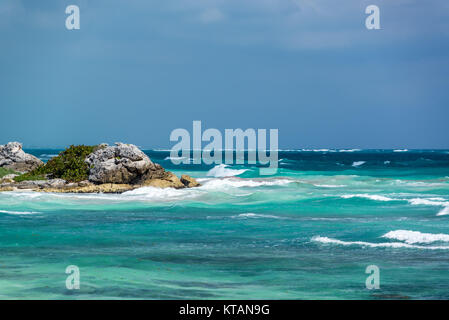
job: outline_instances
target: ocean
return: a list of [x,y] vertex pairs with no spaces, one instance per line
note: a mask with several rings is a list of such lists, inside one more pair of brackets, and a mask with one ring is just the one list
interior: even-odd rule
[[[203,186],[197,188],[177,190],[147,187],[120,194],[60,194],[25,192],[0,192],[0,299],[449,299],[449,150],[347,150],[288,150],[279,152],[279,170],[274,176],[261,176],[258,165],[219,165],[171,164],[169,151],[158,150],[145,151],[154,162],[179,175],[185,173],[197,178]],[[80,290],[66,289],[66,267],[76,265],[80,271]],[[373,265],[379,268],[379,289],[366,289],[367,267]],[[26,150],[46,161],[61,150]]]

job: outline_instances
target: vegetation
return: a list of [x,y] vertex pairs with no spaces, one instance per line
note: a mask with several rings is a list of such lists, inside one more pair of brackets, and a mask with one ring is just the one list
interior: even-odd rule
[[14,178],[14,181],[18,182],[27,181],[41,180],[45,180],[47,179],[45,174],[40,174],[36,172],[34,172],[35,170],[32,171],[27,173],[25,173]]
[[7,175],[12,174],[16,174],[18,173],[13,170],[4,168],[2,168],[0,166],[0,178],[2,178]]
[[89,168],[88,165],[84,162],[85,158],[96,149],[96,146],[84,146],[86,145],[76,146],[72,146],[61,152],[58,156],[51,159],[45,164],[34,170],[15,178],[17,182],[29,180],[39,180],[46,179],[46,177],[53,178],[60,178],[70,182],[79,182],[88,179]]

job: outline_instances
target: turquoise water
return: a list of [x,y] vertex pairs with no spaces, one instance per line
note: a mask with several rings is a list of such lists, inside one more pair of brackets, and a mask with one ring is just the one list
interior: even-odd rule
[[[144,188],[118,195],[102,195],[48,194],[28,192],[0,192],[0,298],[39,299],[305,299],[380,299],[384,298],[449,299],[449,151],[336,150],[316,151],[280,151],[278,173],[274,176],[260,176],[256,165],[233,165],[226,167],[199,165],[173,166],[166,151],[146,151],[150,158],[178,174],[187,173],[201,180],[203,187],[185,190]],[[376,264],[380,269],[380,290],[365,289],[365,267]],[[79,290],[68,290],[65,285],[66,277],[65,270],[71,264],[80,268],[81,286]],[[59,150],[26,150],[46,161]],[[217,176],[207,176],[211,171]]]

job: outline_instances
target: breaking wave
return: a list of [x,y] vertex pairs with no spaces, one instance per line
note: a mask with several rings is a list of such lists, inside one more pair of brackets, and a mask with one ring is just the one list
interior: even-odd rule
[[449,215],[449,206],[446,207],[439,212],[438,211],[437,216]]
[[411,205],[422,205],[441,206],[448,206],[449,204],[449,202],[445,201],[445,199],[441,198],[425,198],[427,199],[419,198],[414,198],[408,200]]
[[245,214],[240,214],[236,216],[232,216],[232,218],[262,218],[279,219],[283,219],[283,218],[278,216],[272,215],[257,214],[253,213],[243,213]]
[[4,210],[0,210],[0,213],[2,213],[14,215],[27,215],[36,214],[40,214],[40,212],[28,211],[14,211]]
[[249,170],[247,169],[233,169],[227,168],[230,166],[223,164],[221,164],[216,166],[208,171],[207,176],[219,177],[223,177],[236,176],[242,174],[247,171]]
[[439,250],[448,250],[449,246],[424,246],[414,245],[406,243],[400,242],[393,242],[375,243],[360,241],[344,241],[330,238],[326,237],[316,236],[310,239],[315,242],[326,244],[332,244],[346,246],[357,246],[377,248],[403,248],[416,249]]
[[423,233],[417,231],[403,230],[394,230],[396,231],[391,231],[383,235],[382,237],[385,238],[402,241],[409,244],[423,243],[444,242],[449,242],[449,235],[445,234],[441,234]]
[[350,194],[348,195],[343,195],[340,197],[346,199],[357,198],[361,198],[373,200],[378,201],[394,201],[399,199],[395,199],[379,195],[361,194]]
[[195,197],[199,193],[193,189],[187,189],[189,190],[183,189],[166,188],[148,187],[142,187],[137,189],[125,192],[120,196],[124,196],[128,200],[175,200],[188,198]]
[[233,187],[237,188],[242,187],[250,187],[273,186],[280,186],[288,184],[294,182],[294,180],[286,179],[252,179],[230,178],[223,178],[219,179],[197,179],[202,185],[199,189],[217,189],[225,187]]
[[347,186],[345,185],[341,185],[325,184],[315,184],[313,185],[317,187],[328,188],[339,188]]
[[354,162],[353,162],[352,166],[354,167],[358,167],[366,163],[366,161],[356,161]]

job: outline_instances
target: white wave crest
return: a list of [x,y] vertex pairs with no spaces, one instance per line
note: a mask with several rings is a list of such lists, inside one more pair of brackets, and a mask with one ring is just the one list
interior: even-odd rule
[[361,151],[361,149],[343,149],[339,150],[339,152],[352,152]]
[[278,216],[272,215],[257,214],[253,213],[246,213],[244,214],[240,214],[236,216],[232,216],[232,218],[262,218],[279,219],[283,219],[283,218]]
[[234,187],[234,188],[247,187],[275,186],[279,186],[288,184],[294,182],[294,180],[286,179],[252,179],[230,178],[223,178],[219,179],[197,179],[202,185],[199,189],[216,189]]
[[184,160],[188,159],[190,161],[191,159],[187,157],[173,157],[169,156],[163,159],[166,160]]
[[449,215],[449,206],[446,207],[437,213],[437,216]]
[[358,167],[366,163],[366,161],[356,161],[354,162],[353,162],[352,166],[354,167]]
[[40,212],[28,211],[14,211],[4,210],[0,210],[0,213],[2,213],[14,215],[25,215],[36,214],[40,214]]
[[394,201],[399,199],[395,199],[379,195],[361,194],[350,194],[348,195],[343,195],[340,197],[345,199],[356,198],[363,198],[378,201]]
[[422,233],[417,231],[403,230],[397,230],[391,231],[381,237],[396,240],[403,241],[408,244],[424,243],[443,242],[449,242],[449,235],[445,234],[440,234]]
[[120,195],[120,198],[128,200],[167,200],[167,201],[183,199],[194,197],[199,194],[197,190],[193,189],[180,189],[168,188],[146,187],[142,187],[137,189],[125,192]]
[[306,152],[334,152],[334,150],[326,149],[301,149],[301,151]]
[[220,164],[208,171],[207,176],[219,177],[223,177],[236,176],[241,174],[247,171],[249,169],[232,169],[228,168],[229,166],[224,164]]
[[50,158],[58,156],[58,154],[43,154],[39,155],[39,158]]
[[315,184],[313,185],[317,187],[328,188],[339,188],[347,186],[345,185],[340,185],[324,184]]
[[347,246],[357,246],[377,248],[400,248],[419,249],[436,250],[440,249],[441,250],[445,250],[449,249],[449,246],[423,246],[415,245],[399,242],[372,243],[368,242],[360,241],[344,241],[330,238],[326,237],[316,236],[310,239],[315,242],[326,244],[333,244]]
[[409,150],[407,149],[397,149],[393,150],[393,152],[406,152]]
[[445,201],[445,199],[441,198],[429,198],[425,199],[421,198],[414,198],[408,200],[411,205],[421,205],[440,206],[449,206],[449,202]]

